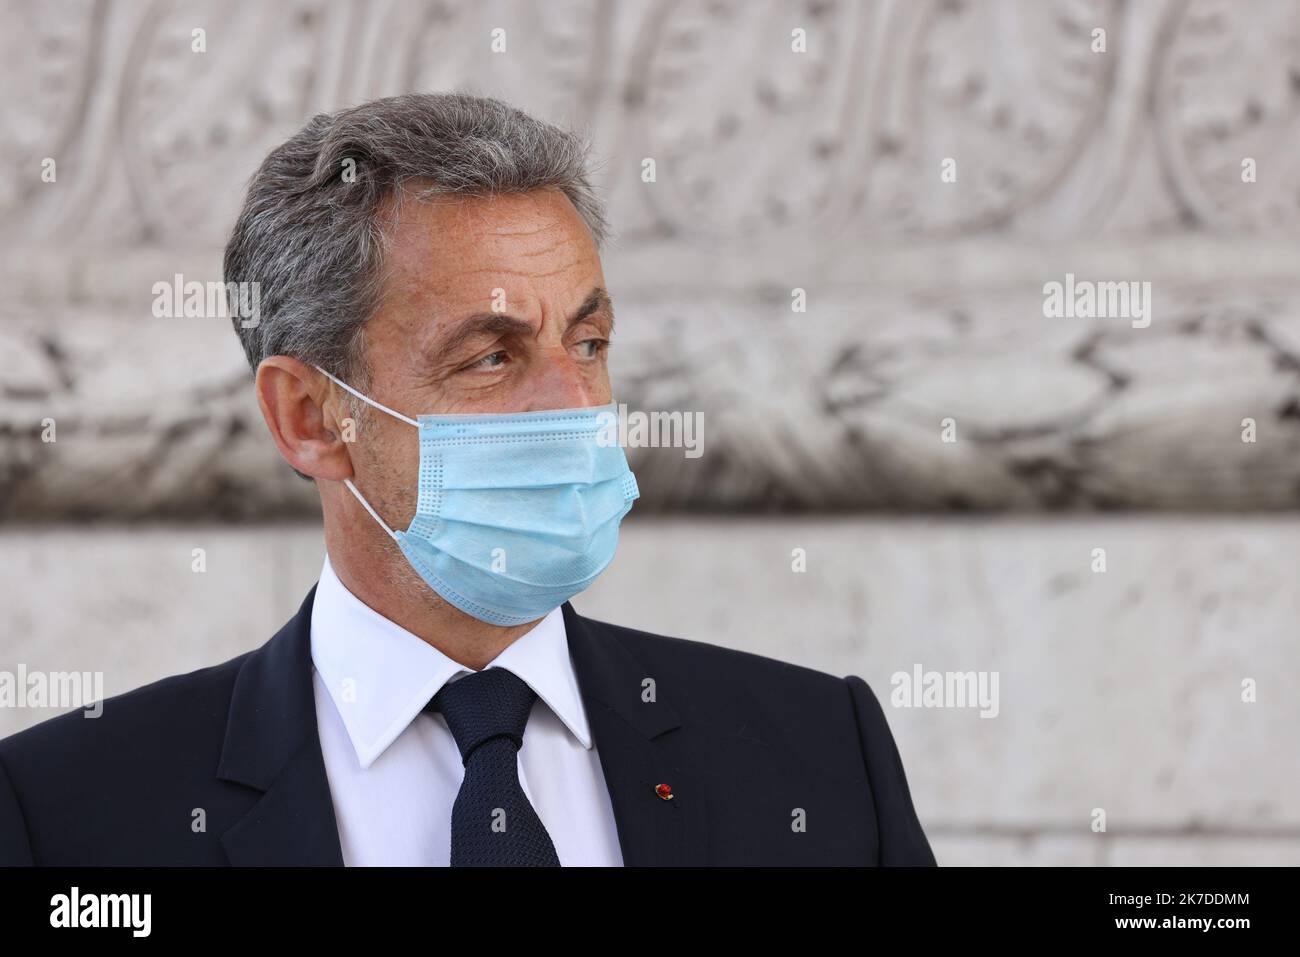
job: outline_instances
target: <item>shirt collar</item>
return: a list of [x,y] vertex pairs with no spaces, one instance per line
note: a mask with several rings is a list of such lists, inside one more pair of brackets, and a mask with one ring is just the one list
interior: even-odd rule
[[[337,577],[326,555],[311,612],[311,647],[313,663],[345,724],[361,768],[368,768],[414,719],[446,682],[473,672],[377,612],[353,595]],[[485,666],[506,668],[525,681],[586,749],[592,748],[588,722],[570,657],[561,608],[556,608]]]

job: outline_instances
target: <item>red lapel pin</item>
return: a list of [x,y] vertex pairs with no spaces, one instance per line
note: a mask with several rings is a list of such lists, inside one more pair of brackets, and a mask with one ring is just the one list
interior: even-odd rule
[[671,786],[665,783],[663,783],[656,785],[655,792],[660,798],[666,801],[670,800],[674,797]]

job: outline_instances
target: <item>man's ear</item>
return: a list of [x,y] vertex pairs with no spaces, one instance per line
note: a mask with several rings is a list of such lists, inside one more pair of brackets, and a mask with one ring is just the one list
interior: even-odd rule
[[296,471],[312,478],[340,481],[353,476],[354,471],[342,430],[346,410],[333,391],[329,380],[315,368],[292,357],[279,355],[263,359],[256,372],[255,389],[260,409],[275,443],[282,455]]

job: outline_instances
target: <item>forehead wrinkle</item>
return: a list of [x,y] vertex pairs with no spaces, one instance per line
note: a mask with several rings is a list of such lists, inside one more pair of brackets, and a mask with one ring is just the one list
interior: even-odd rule
[[572,269],[576,263],[576,262],[563,265],[556,269],[546,272],[536,272],[507,267],[484,267],[477,269],[468,269],[460,271],[457,275],[464,276],[471,276],[483,274],[502,276],[516,276],[527,279],[533,279],[548,278],[563,273]]
[[503,228],[499,228],[484,230],[486,234],[507,237],[521,237],[537,235],[555,229],[554,224],[546,224],[533,229],[517,229],[507,230]]

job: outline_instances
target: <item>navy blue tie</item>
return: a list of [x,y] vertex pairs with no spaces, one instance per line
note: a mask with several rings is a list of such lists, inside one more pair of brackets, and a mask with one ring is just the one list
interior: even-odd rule
[[462,755],[465,773],[452,810],[450,866],[561,866],[551,838],[523,791],[518,776],[517,755],[536,694],[521,678],[504,668],[492,667],[446,683],[424,709],[442,713]]

